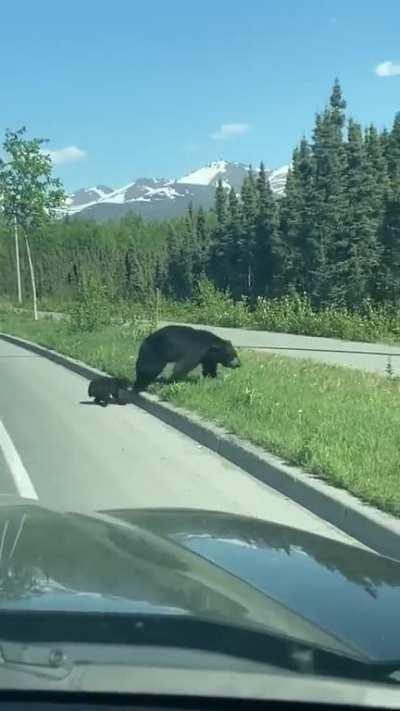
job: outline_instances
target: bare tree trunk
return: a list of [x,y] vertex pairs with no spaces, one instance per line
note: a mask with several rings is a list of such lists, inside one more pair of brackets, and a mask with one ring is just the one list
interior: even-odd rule
[[15,248],[16,264],[17,278],[17,282],[18,302],[22,304],[22,291],[21,282],[20,259],[19,252],[18,233],[18,229],[16,215],[14,218],[14,228]]
[[25,236],[25,241],[27,252],[29,266],[31,279],[32,289],[33,300],[34,320],[38,320],[37,305],[37,301],[36,286],[34,270],[29,242],[26,233]]
[[252,271],[250,263],[248,264],[247,283],[248,291],[248,295],[250,295],[252,287]]

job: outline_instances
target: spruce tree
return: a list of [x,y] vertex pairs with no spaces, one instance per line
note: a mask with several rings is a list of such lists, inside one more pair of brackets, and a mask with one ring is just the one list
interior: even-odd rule
[[170,223],[167,238],[167,259],[168,263],[167,276],[167,283],[168,295],[174,298],[182,298],[183,294],[183,286],[181,276],[180,262],[181,256],[181,242],[178,236],[177,231],[174,225]]
[[314,131],[312,148],[315,167],[314,195],[312,209],[312,230],[308,242],[309,247],[310,269],[309,279],[311,296],[317,305],[324,305],[334,302],[341,302],[344,296],[340,270],[340,264],[344,238],[343,229],[347,207],[345,184],[346,157],[342,132],[345,120],[344,111],[345,105],[338,82],[336,80],[332,93],[329,106],[321,115],[317,115]]
[[377,270],[376,279],[376,294],[378,299],[385,302],[390,302],[400,306],[400,179],[392,183],[385,200],[383,221],[379,234],[379,242],[381,250],[379,265]]
[[226,191],[224,187],[221,179],[219,179],[217,185],[215,197],[215,210],[217,218],[217,224],[219,228],[224,229],[226,228],[227,206]]
[[368,170],[372,173],[374,184],[373,194],[371,196],[373,203],[372,207],[374,216],[379,223],[382,219],[385,199],[389,187],[388,164],[381,138],[376,128],[371,124],[365,132],[365,147],[367,160],[369,164]]
[[243,221],[243,228],[240,249],[240,274],[243,292],[242,293],[248,296],[252,296],[254,292],[255,280],[254,269],[257,216],[257,193],[253,174],[250,167],[249,173],[245,178],[242,187],[241,194]]
[[194,279],[197,281],[205,278],[209,253],[209,235],[206,217],[203,206],[200,206],[198,211],[195,230],[196,232],[194,258],[193,270],[194,274]]
[[345,185],[348,204],[345,222],[345,232],[340,253],[340,260],[337,267],[341,272],[341,279],[338,283],[340,294],[344,296],[347,305],[353,308],[360,306],[363,300],[371,295],[372,281],[373,274],[378,262],[378,252],[377,239],[378,219],[376,213],[377,204],[375,171],[373,163],[369,158],[367,147],[364,143],[362,129],[359,124],[350,119],[348,127],[348,141],[346,145],[347,160]]
[[194,267],[196,247],[195,244],[195,231],[193,209],[190,204],[188,212],[185,218],[184,223],[181,247],[180,263],[183,298],[189,298],[192,296],[194,283]]
[[310,267],[310,253],[313,247],[312,216],[314,193],[314,163],[311,149],[306,139],[303,138],[299,147],[294,150],[292,158],[292,164],[287,179],[285,195],[280,204],[280,245],[283,258],[281,269],[281,282],[286,285],[289,292],[303,293],[308,287]]
[[278,218],[277,205],[266,174],[263,162],[261,162],[256,184],[257,196],[257,210],[254,255],[254,292],[256,296],[279,293],[279,279],[281,263],[283,259],[283,255],[280,245],[278,230]]
[[188,212],[185,217],[174,224],[170,224],[168,228],[167,239],[167,276],[168,292],[170,296],[179,299],[184,299],[188,298],[192,295],[194,278],[195,244],[194,227],[192,221],[193,213]]
[[389,151],[388,158],[389,174],[391,181],[398,183],[397,182],[400,177],[400,112],[398,112],[395,117],[391,133],[389,139]]
[[243,293],[243,281],[241,278],[241,249],[243,230],[243,223],[241,207],[235,188],[231,187],[229,194],[228,203],[229,207],[228,212],[227,239],[227,282],[234,298],[240,298]]
[[216,225],[213,231],[211,242],[209,267],[210,275],[218,288],[223,289],[227,287],[227,278],[229,254],[227,223],[228,223],[227,202],[226,190],[223,185],[222,180],[218,180],[215,196],[215,203]]
[[383,154],[386,159],[387,165],[389,165],[390,157],[390,134],[387,128],[383,129],[379,136]]

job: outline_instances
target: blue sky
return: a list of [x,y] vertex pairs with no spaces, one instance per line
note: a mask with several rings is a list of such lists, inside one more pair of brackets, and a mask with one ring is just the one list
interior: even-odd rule
[[[107,2],[100,0],[70,0],[66,3],[44,0],[3,3],[1,14],[0,67],[0,132],[25,124],[30,135],[50,138],[49,148],[54,149],[55,171],[68,189],[103,183],[118,187],[140,176],[176,177],[207,162],[222,158],[258,164],[262,158],[268,167],[277,167],[289,161],[292,149],[303,133],[310,134],[315,113],[326,104],[335,75],[340,79],[351,114],[362,122],[391,126],[395,112],[400,110],[400,0],[387,0],[379,5],[369,0],[303,0],[248,0],[203,0],[199,2],[154,0]],[[375,67],[389,61],[381,70],[378,76]]]

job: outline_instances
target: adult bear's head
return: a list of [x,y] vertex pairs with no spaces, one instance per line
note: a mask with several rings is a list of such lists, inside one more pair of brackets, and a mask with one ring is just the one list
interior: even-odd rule
[[237,353],[233,345],[230,341],[221,339],[221,342],[212,347],[211,351],[215,356],[217,361],[226,367],[231,368],[238,368],[241,364]]

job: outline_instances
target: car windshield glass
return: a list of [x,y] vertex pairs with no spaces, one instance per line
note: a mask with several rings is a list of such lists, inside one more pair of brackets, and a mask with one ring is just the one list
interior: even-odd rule
[[[60,643],[67,642],[67,619],[92,616],[161,619],[170,646],[196,626],[198,652],[217,628],[240,648],[239,631],[299,642],[369,665],[385,665],[400,658],[400,507],[399,450],[400,400],[400,64],[398,0],[388,0],[383,10],[369,3],[311,0],[300,10],[292,0],[234,5],[224,0],[192,4],[69,2],[67,8],[47,0],[21,2],[2,8],[0,114],[0,643],[2,620],[16,620],[14,643],[23,644],[26,614],[52,620]],[[329,673],[330,666],[306,663],[307,674]],[[34,646],[41,638],[35,625],[24,641]],[[0,688],[10,685],[0,667]]]

